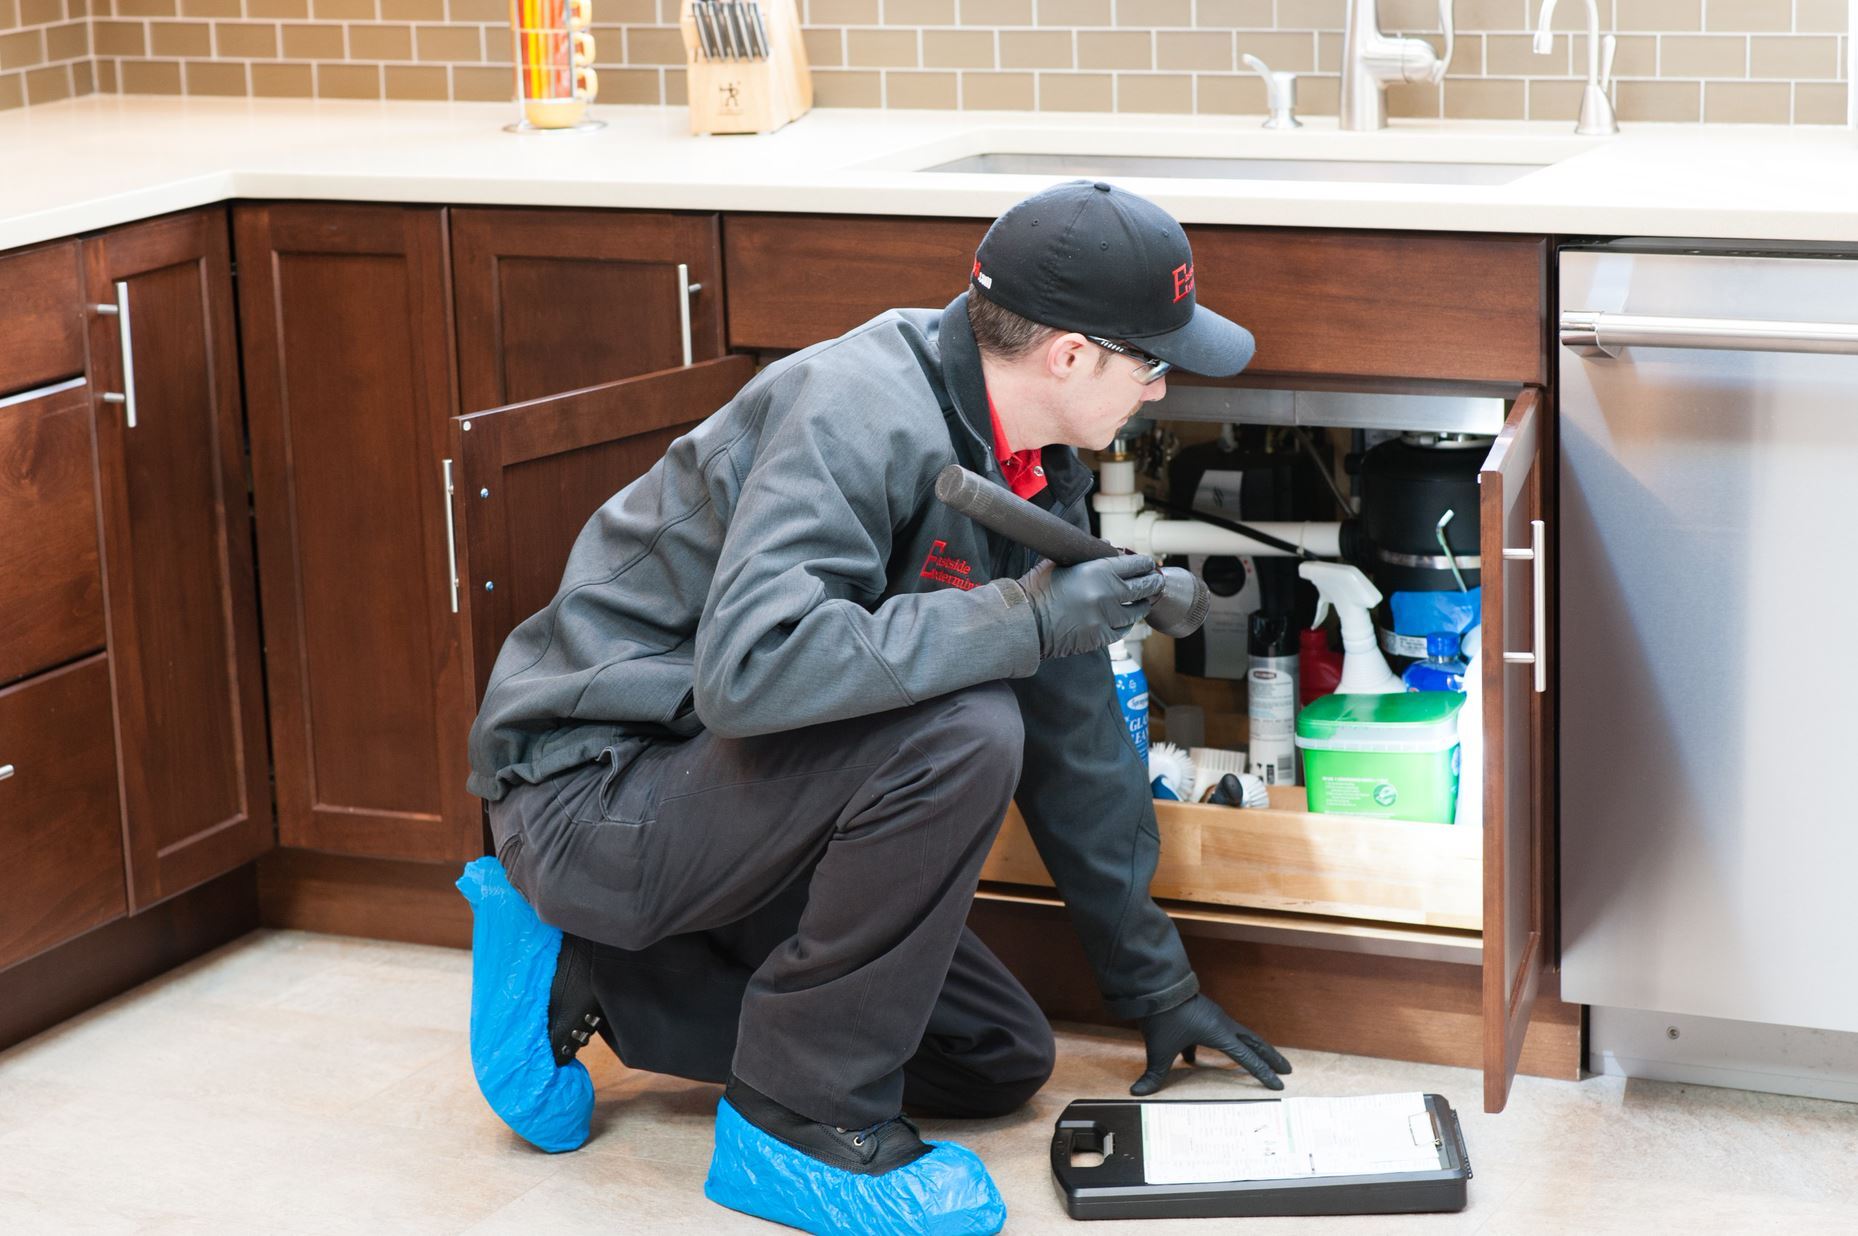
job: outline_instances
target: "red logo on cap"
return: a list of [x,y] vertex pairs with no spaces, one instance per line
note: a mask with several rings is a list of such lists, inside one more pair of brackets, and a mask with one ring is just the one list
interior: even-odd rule
[[1172,273],[1174,294],[1173,299],[1176,303],[1194,293],[1195,281],[1194,267],[1190,264],[1184,264],[1173,269]]

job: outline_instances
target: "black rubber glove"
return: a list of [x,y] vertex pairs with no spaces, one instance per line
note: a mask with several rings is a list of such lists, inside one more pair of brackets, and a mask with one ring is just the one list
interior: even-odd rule
[[1278,1090],[1285,1088],[1278,1075],[1291,1073],[1292,1065],[1268,1043],[1229,1017],[1221,1007],[1204,995],[1197,995],[1182,1004],[1147,1017],[1140,1023],[1146,1043],[1147,1070],[1130,1088],[1131,1095],[1146,1096],[1160,1089],[1176,1056],[1183,1056],[1189,1065],[1195,1064],[1197,1048],[1202,1045],[1222,1051],[1269,1089]]
[[1045,559],[1017,581],[1032,605],[1037,625],[1042,659],[1075,655],[1104,648],[1146,616],[1164,581],[1153,559],[1145,555],[1126,554],[1060,567]]

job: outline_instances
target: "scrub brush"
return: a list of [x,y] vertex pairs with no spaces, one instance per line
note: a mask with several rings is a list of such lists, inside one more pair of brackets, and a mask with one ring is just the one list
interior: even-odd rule
[[1261,777],[1248,773],[1224,773],[1214,788],[1207,793],[1206,801],[1216,805],[1257,809],[1269,806],[1269,794],[1267,785]]
[[1153,797],[1166,800],[1191,801],[1196,779],[1195,763],[1185,748],[1166,742],[1157,742],[1150,745],[1148,760],[1148,769]]

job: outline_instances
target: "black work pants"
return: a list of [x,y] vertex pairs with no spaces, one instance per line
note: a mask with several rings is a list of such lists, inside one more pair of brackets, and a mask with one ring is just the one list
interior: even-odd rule
[[939,1115],[991,1115],[1013,1109],[1041,1086],[1052,1064],[1051,1030],[1027,993],[964,925],[980,867],[1018,780],[1023,739],[1017,703],[1007,686],[996,682],[884,714],[759,737],[729,740],[706,732],[686,741],[635,744],[536,786],[519,786],[492,808],[492,827],[509,876],[545,921],[596,944],[595,986],[622,1057],[630,1066],[720,1082],[729,1072],[793,1110],[824,1123],[856,1128],[895,1115],[903,1103]]

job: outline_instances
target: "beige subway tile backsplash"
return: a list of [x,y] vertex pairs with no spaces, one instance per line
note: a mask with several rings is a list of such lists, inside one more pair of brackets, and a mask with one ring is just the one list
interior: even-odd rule
[[1035,105],[1036,96],[1034,75],[1029,73],[993,72],[979,72],[962,74],[962,108],[973,110],[1031,110]]
[[343,59],[345,55],[343,29],[337,26],[285,24],[282,28],[282,56],[287,59],[318,61]]
[[[1335,114],[1345,0],[797,0],[818,106],[1256,114],[1264,108],[1263,86],[1239,59],[1249,52],[1276,70],[1298,73],[1299,112],[1312,117]],[[90,91],[506,101],[512,89],[509,0],[0,0],[0,108]],[[1616,97],[1622,121],[1836,124],[1845,121],[1844,53],[1848,0],[1599,0],[1603,28],[1618,33]],[[1586,5],[1565,0],[1556,9],[1551,53],[1533,54],[1531,31],[1542,0],[1456,0],[1458,53],[1443,85],[1399,85],[1387,93],[1394,117],[1555,120],[1573,124],[1586,68]],[[604,102],[682,105],[686,54],[677,21],[684,0],[592,0]],[[1381,0],[1384,28],[1439,43],[1437,0]]]
[[958,76],[951,72],[901,72],[888,74],[886,106],[894,108],[915,109],[955,109],[958,105]]
[[1107,74],[1073,73],[1044,73],[1039,75],[1039,109],[1050,111],[1080,111],[1103,112],[1113,110],[1114,101],[1113,78]]
[[1120,112],[1161,113],[1191,113],[1194,109],[1194,77],[1183,74],[1129,74],[1116,75],[1116,110]]

